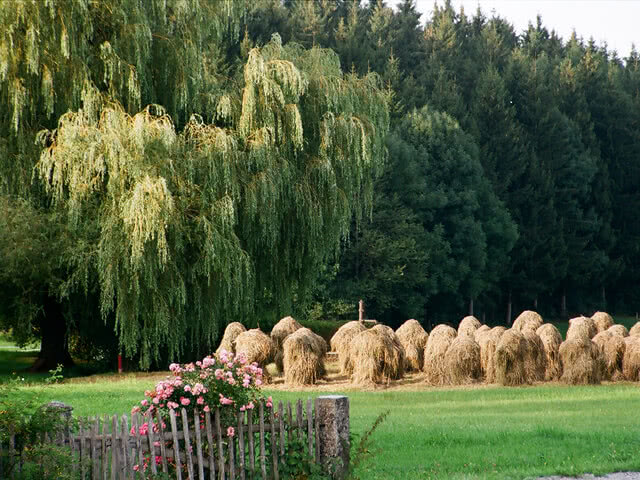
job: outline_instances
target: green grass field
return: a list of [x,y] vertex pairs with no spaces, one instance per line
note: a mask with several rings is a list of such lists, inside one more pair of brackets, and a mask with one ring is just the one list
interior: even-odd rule
[[[351,408],[351,428],[356,437],[362,435],[382,412],[389,410],[390,415],[374,434],[372,453],[356,472],[361,479],[425,479],[432,478],[455,479],[513,479],[552,474],[606,473],[616,471],[640,470],[640,389],[638,384],[622,383],[588,387],[565,387],[558,384],[521,388],[482,387],[458,389],[428,389],[417,391],[348,392]],[[129,374],[122,379],[105,379],[92,383],[75,380],[71,383],[50,386],[36,385],[19,390],[18,395],[45,401],[55,399],[73,405],[75,415],[120,414],[126,412],[143,397],[143,391],[153,385],[157,378],[151,375],[143,379]],[[264,391],[276,400],[291,400],[317,395],[313,393],[272,391]]]

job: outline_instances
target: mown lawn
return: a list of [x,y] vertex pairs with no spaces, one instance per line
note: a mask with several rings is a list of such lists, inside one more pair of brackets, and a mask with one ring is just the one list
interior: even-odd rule
[[[373,423],[380,413],[389,410],[390,415],[374,434],[371,454],[355,472],[361,479],[464,479],[468,478],[513,479],[552,474],[606,473],[616,471],[640,470],[640,385],[621,383],[589,387],[570,387],[554,384],[521,388],[484,387],[452,389],[426,388],[422,391],[348,392],[351,408],[351,428],[356,441]],[[143,391],[153,385],[158,376],[138,377],[131,375],[121,380],[101,378],[97,383],[81,382],[77,379],[70,383],[51,386],[36,385],[19,390],[19,397],[37,395],[40,401],[55,399],[74,405],[76,415],[124,413],[143,397]],[[276,400],[291,400],[313,396],[314,392],[286,392],[264,390]]]

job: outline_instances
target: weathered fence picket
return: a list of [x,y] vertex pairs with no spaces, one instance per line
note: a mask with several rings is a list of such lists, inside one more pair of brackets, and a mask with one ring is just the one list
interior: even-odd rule
[[[130,414],[132,415],[94,417],[78,420],[75,433],[69,429],[52,432],[41,437],[44,441],[68,447],[74,460],[70,466],[84,479],[99,480],[116,480],[137,479],[145,471],[155,474],[163,472],[178,480],[213,479],[225,480],[248,479],[279,480],[290,448],[301,448],[311,461],[323,462],[321,442],[326,431],[340,430],[334,426],[327,426],[321,417],[318,400],[309,400],[304,404],[300,399],[294,407],[291,403],[266,406],[260,401],[253,410],[239,412],[230,419],[219,410],[202,412],[196,409],[189,415],[185,408],[170,412],[167,424],[157,411],[152,415]],[[0,478],[11,478],[11,467],[16,474],[22,467],[21,444],[15,435],[9,435],[7,443],[0,442]]]

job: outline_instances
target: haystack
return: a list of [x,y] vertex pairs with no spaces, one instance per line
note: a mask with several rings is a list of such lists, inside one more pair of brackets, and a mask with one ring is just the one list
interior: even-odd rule
[[587,336],[590,340],[598,333],[597,328],[595,322],[591,318],[582,316],[580,317],[576,317],[569,320],[569,327],[566,336],[566,340],[576,338],[580,336]]
[[364,385],[389,383],[392,379],[391,370],[385,363],[385,359],[393,357],[394,344],[390,337],[372,329],[368,330],[366,329],[354,337],[351,342],[351,350],[350,354],[353,362],[353,368],[352,381],[357,384]]
[[615,336],[619,336],[624,338],[629,336],[629,333],[627,329],[624,325],[615,324],[610,327],[607,330],[609,333]]
[[498,342],[506,329],[500,326],[489,329],[479,334],[476,334],[476,340],[480,346],[481,366],[485,381],[488,383],[495,383],[495,354]]
[[625,351],[622,364],[623,374],[625,379],[631,381],[640,381],[640,336],[634,335],[635,336],[630,336],[624,339],[625,343]]
[[546,363],[546,357],[543,343],[535,331],[530,329],[531,324],[527,324],[522,333],[526,342],[526,346],[524,359],[525,367],[525,373],[529,382],[543,381],[545,379]]
[[259,329],[251,329],[238,335],[235,341],[236,353],[245,353],[248,363],[256,363],[263,368],[263,373],[267,373],[264,369],[268,363],[273,361],[275,350],[273,342],[270,336],[266,334]]
[[283,343],[286,337],[301,328],[304,327],[291,316],[288,316],[281,319],[273,328],[270,335],[275,347],[275,362],[277,367],[280,372],[283,372]]
[[488,326],[483,324],[474,332],[474,339],[478,342],[481,335],[491,330],[491,327]]
[[427,333],[418,321],[414,319],[410,319],[400,326],[395,332],[400,342],[404,348],[405,354],[405,370],[410,371],[421,371],[424,363],[424,350],[428,337]]
[[592,319],[596,326],[598,334],[599,333],[606,330],[614,324],[613,319],[608,313],[598,311],[592,315]]
[[331,350],[337,352],[341,371],[341,373],[348,376],[353,373],[353,364],[350,355],[350,348],[353,338],[360,333],[366,330],[366,326],[358,321],[352,321],[341,326],[333,336],[330,341]]
[[226,326],[220,345],[216,351],[217,354],[222,350],[235,353],[235,341],[238,335],[239,335],[247,330],[241,323],[237,322],[232,322]]
[[544,323],[542,318],[537,312],[529,310],[525,310],[515,319],[513,323],[512,328],[517,331],[522,331],[526,329],[532,330],[534,332]]
[[471,334],[463,334],[456,337],[451,343],[445,354],[444,361],[447,383],[454,385],[460,385],[473,383],[479,380],[481,376],[481,362],[480,347]]
[[602,380],[620,380],[622,377],[622,364],[625,351],[625,342],[623,337],[611,334],[607,329],[597,334],[592,340],[599,348],[604,360],[603,365],[603,370],[601,376]]
[[439,325],[434,328],[430,334],[425,347],[423,372],[425,372],[425,382],[435,385],[442,385],[446,383],[447,379],[444,361],[447,350],[452,342],[457,336],[456,330],[447,325]]
[[525,368],[525,364],[524,359],[527,346],[525,338],[522,333],[512,328],[505,331],[501,337],[496,348],[495,357],[495,376],[496,382],[502,385],[509,386],[521,385],[528,383]]
[[389,375],[391,379],[398,379],[402,378],[404,374],[405,356],[405,351],[403,346],[393,329],[385,325],[377,324],[371,330],[390,339],[393,347],[391,353],[384,360],[386,370],[385,375]]
[[[288,385],[308,385],[315,384],[319,378],[323,376],[325,371],[324,364],[324,358],[326,351],[326,344],[323,339],[315,334],[310,330],[306,328],[300,328],[286,337],[283,344],[283,360],[285,383]],[[319,343],[318,338],[323,341]]]
[[474,316],[466,316],[460,321],[459,326],[457,332],[458,336],[463,335],[469,335],[473,337],[475,331],[481,326],[481,322]]
[[536,332],[542,343],[546,360],[545,373],[545,380],[556,380],[562,375],[562,365],[559,356],[559,348],[562,342],[562,337],[559,331],[553,324],[547,323],[538,328]]
[[629,331],[629,335],[632,336],[636,336],[640,335],[640,321],[633,326],[631,328]]
[[568,384],[599,384],[603,359],[599,348],[584,334],[582,335],[575,335],[569,338],[562,343],[559,349],[559,353],[563,369],[563,373],[560,380]]

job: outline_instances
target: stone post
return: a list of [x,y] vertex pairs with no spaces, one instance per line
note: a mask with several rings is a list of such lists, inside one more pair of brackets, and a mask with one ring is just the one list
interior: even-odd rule
[[48,413],[59,414],[60,421],[59,430],[56,432],[51,432],[52,434],[56,433],[59,437],[62,436],[62,442],[70,442],[71,432],[71,423],[73,407],[62,402],[58,401],[52,401],[40,407]]
[[327,471],[335,479],[343,478],[348,472],[350,453],[349,399],[345,396],[336,395],[318,396],[318,409],[317,413],[319,420],[319,442],[320,461]]

